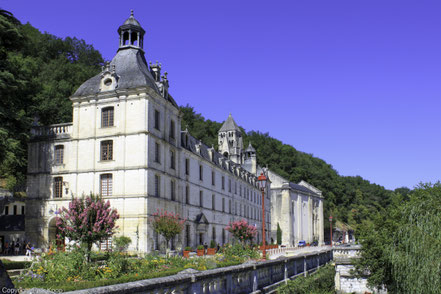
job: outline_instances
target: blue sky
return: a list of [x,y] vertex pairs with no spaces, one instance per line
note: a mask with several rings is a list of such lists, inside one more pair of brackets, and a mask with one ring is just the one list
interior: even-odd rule
[[60,37],[73,36],[84,39],[101,52],[106,59],[111,59],[117,50],[118,40],[116,30],[130,14],[131,8],[146,31],[144,47],[148,61],[160,61],[169,75],[171,93],[180,105],[190,104],[207,118],[218,121],[224,121],[231,112],[237,123],[246,129],[266,132],[301,151],[310,153],[327,161],[342,175],[358,175],[391,189],[403,186],[413,187],[420,182],[440,181],[441,163],[441,16],[441,1],[314,0],[292,1],[144,1],[33,1],[3,0],[0,7],[10,11],[23,22]]

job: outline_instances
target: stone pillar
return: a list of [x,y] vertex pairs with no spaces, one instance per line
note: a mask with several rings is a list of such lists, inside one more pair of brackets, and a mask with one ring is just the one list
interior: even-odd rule
[[140,34],[141,33],[137,32],[137,43],[138,47],[142,47],[140,45]]
[[319,237],[319,245],[324,245],[324,224],[323,205],[323,198],[320,198],[319,200],[318,219]]
[[131,34],[132,33],[130,29],[129,31],[129,45],[132,45]]
[[313,234],[314,230],[313,211],[313,201],[312,197],[309,196],[308,199],[308,237],[309,241],[306,242],[312,243],[313,241],[314,236]]

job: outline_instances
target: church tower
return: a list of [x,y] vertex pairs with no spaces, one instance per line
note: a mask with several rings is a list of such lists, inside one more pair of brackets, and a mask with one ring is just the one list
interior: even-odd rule
[[234,120],[231,114],[230,114],[220,129],[218,133],[218,139],[219,151],[224,157],[228,158],[234,162],[238,164],[242,164],[243,162],[242,152],[243,148],[242,133],[240,129]]

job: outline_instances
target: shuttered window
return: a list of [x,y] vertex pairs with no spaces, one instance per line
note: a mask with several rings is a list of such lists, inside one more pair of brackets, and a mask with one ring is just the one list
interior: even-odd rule
[[102,114],[101,127],[110,127],[114,125],[114,107],[107,107],[102,109]]
[[54,198],[61,198],[62,196],[63,177],[55,177],[54,180],[54,190],[53,192]]

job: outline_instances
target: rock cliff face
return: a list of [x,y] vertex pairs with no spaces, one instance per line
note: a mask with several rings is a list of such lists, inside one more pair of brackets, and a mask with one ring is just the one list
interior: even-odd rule
[[9,276],[6,271],[6,269],[2,262],[0,260],[0,289],[4,288],[11,289],[15,289],[15,288]]

